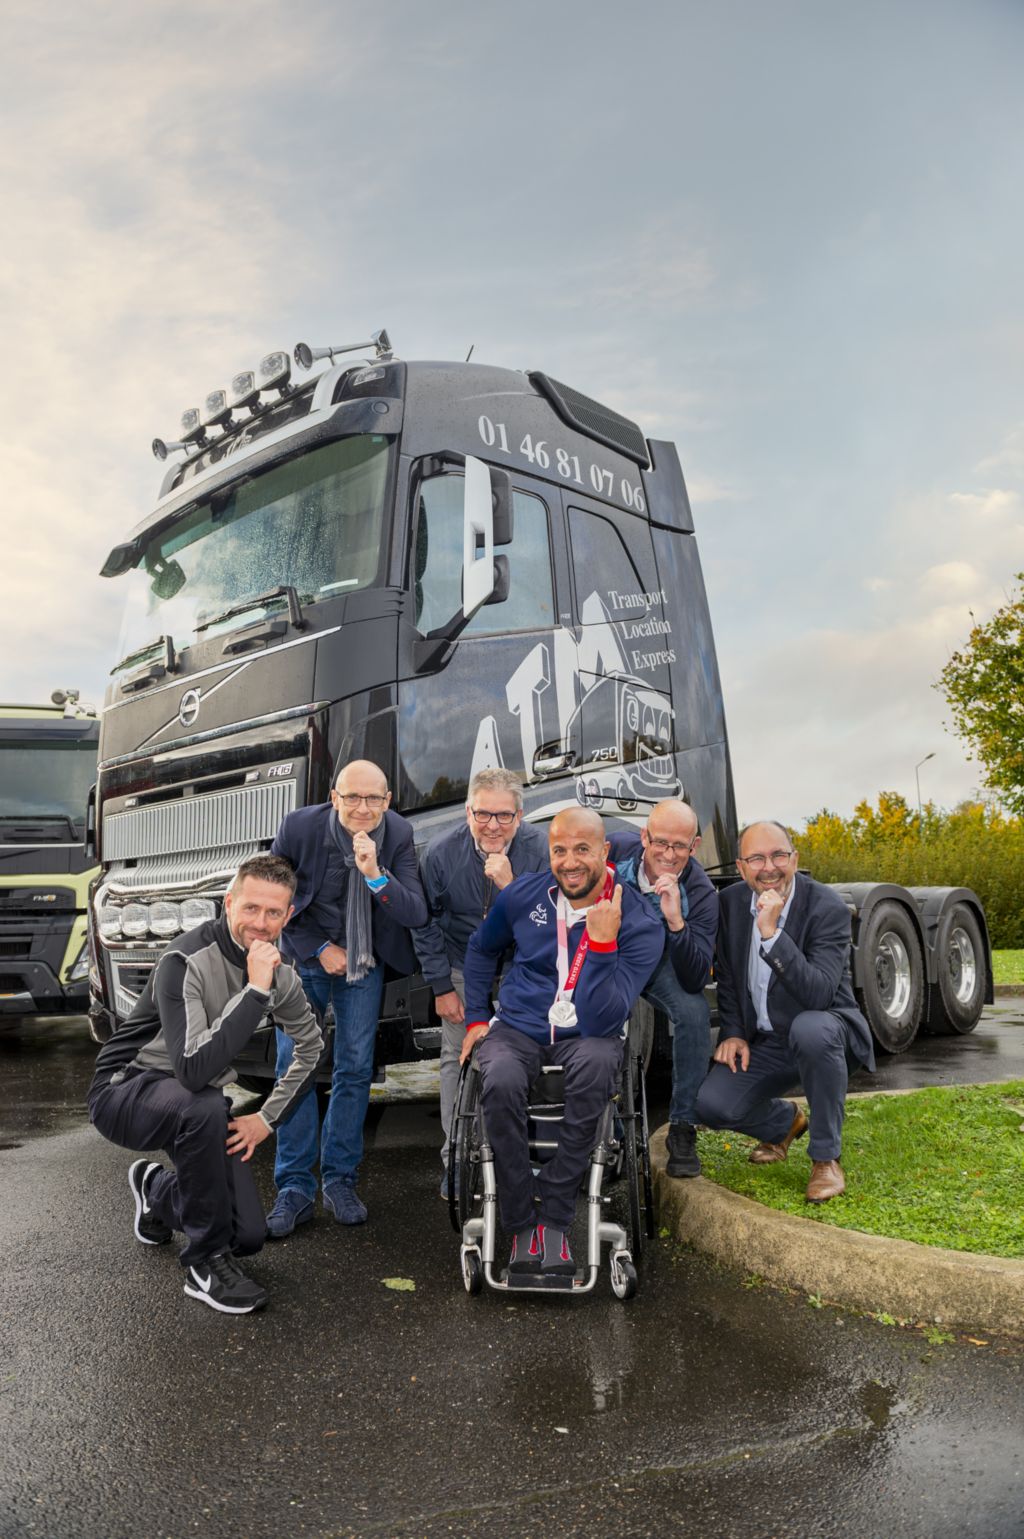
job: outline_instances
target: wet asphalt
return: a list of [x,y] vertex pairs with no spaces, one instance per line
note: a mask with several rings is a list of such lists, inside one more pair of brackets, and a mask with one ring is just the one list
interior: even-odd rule
[[[601,1277],[596,1294],[580,1299],[468,1298],[459,1282],[457,1243],[439,1196],[437,1100],[387,1100],[371,1108],[364,1185],[370,1223],[344,1231],[324,1215],[246,1265],[272,1294],[265,1313],[233,1320],[186,1299],[173,1249],[147,1250],[133,1240],[126,1155],[89,1129],[82,1104],[94,1052],[81,1021],[30,1022],[0,1038],[0,1255],[0,1539],[258,1539],[510,1535],[517,1539],[685,1535],[726,1539],[929,1539],[1024,1536],[1024,1345],[989,1336],[943,1342],[770,1289],[660,1239],[645,1256],[638,1298],[622,1305]],[[1024,1077],[1024,999],[990,1009],[971,1038],[925,1039],[854,1089]],[[271,1145],[257,1151],[257,1178],[271,1197]],[[665,1084],[654,1084],[655,1121],[665,1113]],[[385,1278],[412,1280],[414,1291],[389,1290]]]

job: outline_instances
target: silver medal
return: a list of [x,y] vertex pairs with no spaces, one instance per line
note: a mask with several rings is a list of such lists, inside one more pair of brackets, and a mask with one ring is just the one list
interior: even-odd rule
[[577,1016],[574,1004],[571,999],[557,996],[548,1012],[549,1024],[557,1028],[572,1027],[577,1025]]

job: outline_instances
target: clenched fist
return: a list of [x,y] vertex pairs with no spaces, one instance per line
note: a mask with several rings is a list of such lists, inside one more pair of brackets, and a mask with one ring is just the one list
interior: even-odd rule
[[356,865],[363,876],[372,879],[380,876],[376,847],[372,838],[364,831],[359,831],[353,837],[353,848]]
[[279,950],[271,942],[258,940],[253,942],[248,951],[247,968],[249,982],[256,988],[269,992],[273,984],[274,973],[282,960]]
[[777,890],[768,890],[757,897],[756,916],[757,927],[762,939],[770,939],[776,932],[778,925],[778,919],[785,905],[785,900]]
[[616,940],[620,928],[622,915],[622,885],[616,884],[612,900],[602,899],[588,909],[586,919],[586,928],[591,941],[601,944],[607,944]]
[[685,922],[682,915],[681,898],[679,882],[675,876],[665,874],[658,877],[653,889],[659,898],[662,913],[669,930],[675,933],[683,930]]
[[504,853],[493,853],[487,856],[484,866],[484,875],[500,890],[509,885],[513,879],[513,873],[509,857]]

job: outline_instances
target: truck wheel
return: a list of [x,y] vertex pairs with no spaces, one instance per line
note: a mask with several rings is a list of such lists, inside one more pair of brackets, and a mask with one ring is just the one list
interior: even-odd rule
[[985,946],[976,915],[965,904],[954,904],[940,922],[937,944],[937,983],[934,987],[930,1015],[932,1031],[965,1034],[973,1030],[982,1012],[986,980]]
[[916,1035],[921,1021],[924,995],[924,964],[919,940],[913,921],[901,905],[892,901],[882,901],[872,910],[857,946],[862,956],[861,1003],[876,1042],[884,1052],[894,1054],[907,1050]]
[[619,810],[626,812],[631,812],[636,810],[638,804],[637,799],[633,796],[631,787],[624,777],[620,777],[616,789],[616,799]]

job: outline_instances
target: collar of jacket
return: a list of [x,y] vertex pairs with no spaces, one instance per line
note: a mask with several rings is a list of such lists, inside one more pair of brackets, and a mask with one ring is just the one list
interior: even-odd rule
[[230,929],[226,907],[214,924],[214,933],[218,947],[227,959],[235,966],[244,972],[246,970],[247,952],[234,938]]

